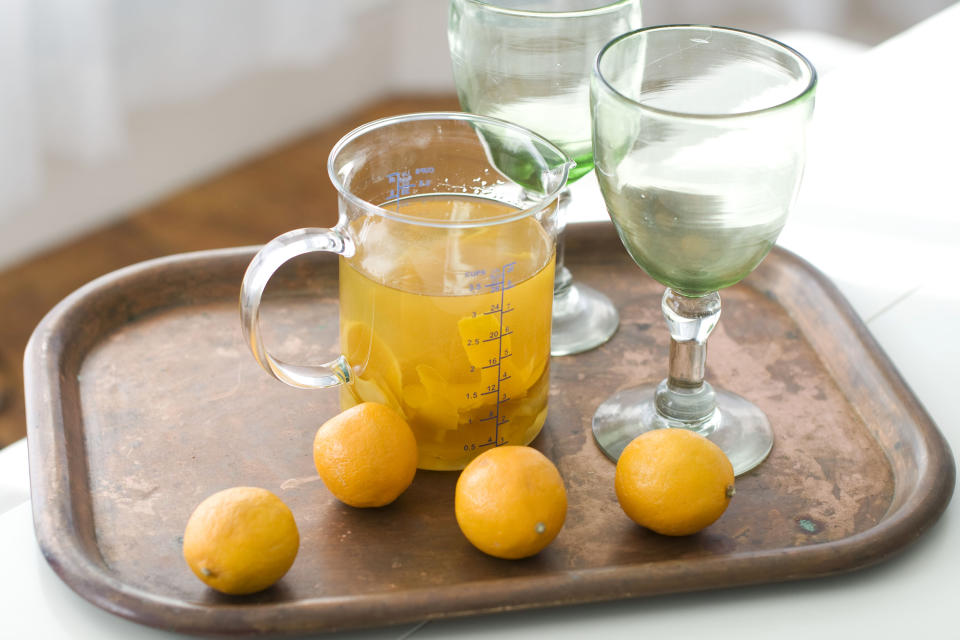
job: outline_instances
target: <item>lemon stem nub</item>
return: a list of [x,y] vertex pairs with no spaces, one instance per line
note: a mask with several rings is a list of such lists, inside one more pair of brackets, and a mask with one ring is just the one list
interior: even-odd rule
[[735,495],[736,491],[734,486],[729,484],[726,488],[725,494],[727,498],[731,498]]
[[542,534],[546,531],[546,527],[544,523],[542,522],[538,522],[535,526],[535,530],[537,534]]
[[201,572],[205,577],[209,577],[213,575],[213,572],[209,569],[205,567],[201,567]]

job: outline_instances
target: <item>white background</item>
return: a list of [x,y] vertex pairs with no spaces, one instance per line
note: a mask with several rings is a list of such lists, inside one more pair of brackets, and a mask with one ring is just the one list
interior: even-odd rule
[[[185,186],[332,121],[360,105],[393,93],[453,92],[445,32],[447,4],[444,0],[53,0],[1,0],[0,5],[0,269],[116,218]],[[821,70],[859,50],[858,43],[875,44],[951,3],[947,0],[663,0],[644,4],[644,23],[692,22],[720,24],[776,34],[805,52]]]

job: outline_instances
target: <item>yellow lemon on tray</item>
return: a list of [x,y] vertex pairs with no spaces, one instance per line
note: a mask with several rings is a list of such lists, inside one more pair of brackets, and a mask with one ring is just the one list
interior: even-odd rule
[[550,544],[560,531],[564,523],[567,509],[567,496],[561,475],[552,462],[536,449],[524,446],[500,446],[489,450],[472,460],[462,471],[455,488],[455,515],[462,532],[473,545],[485,553],[499,558],[517,559],[534,555]]
[[675,536],[689,535],[701,530],[716,521],[725,511],[734,492],[734,473],[729,459],[717,445],[701,435],[687,430],[674,428],[649,431],[635,438],[624,450],[617,463],[615,477],[616,494],[622,510],[635,522],[660,534]]
[[299,545],[299,534],[292,512],[278,497],[266,489],[251,487],[235,487],[213,494],[198,505],[189,519],[183,536],[183,555],[194,574],[207,585],[226,594],[241,595],[257,592],[267,588],[283,577],[292,565],[297,554]]
[[391,503],[409,487],[415,475],[418,456],[417,442],[409,425],[397,411],[381,403],[365,402],[349,408],[324,423],[316,433],[313,448],[314,462],[319,475],[326,486],[340,501],[355,507],[379,507]]

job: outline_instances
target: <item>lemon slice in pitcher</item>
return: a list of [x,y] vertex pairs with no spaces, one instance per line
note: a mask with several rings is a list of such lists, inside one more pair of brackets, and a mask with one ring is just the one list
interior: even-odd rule
[[[499,336],[501,325],[499,319],[494,315],[479,315],[462,318],[458,321],[458,329],[465,352],[470,363],[479,373],[479,388],[484,390],[499,389],[502,397],[517,399],[526,395],[529,388],[541,375],[547,362],[547,358],[516,357],[511,334]],[[496,395],[482,396],[476,405],[496,403]]]
[[417,421],[429,425],[429,431],[435,439],[442,438],[445,432],[457,429],[460,417],[460,408],[456,400],[459,396],[457,391],[430,365],[417,365],[416,370],[420,382],[408,385],[403,390],[403,400],[415,413]]
[[367,324],[359,322],[349,322],[341,329],[342,349],[355,374],[353,395],[359,396],[356,400],[380,402],[401,411],[399,399],[402,388],[402,374],[399,362],[392,351]]

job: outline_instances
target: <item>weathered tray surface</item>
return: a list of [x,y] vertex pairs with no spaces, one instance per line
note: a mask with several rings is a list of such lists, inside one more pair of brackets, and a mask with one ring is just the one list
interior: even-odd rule
[[[26,352],[25,367],[32,496],[37,539],[52,567],[78,593],[108,611],[150,625],[194,633],[290,634],[820,576],[858,568],[884,559],[918,537],[936,520],[950,499],[956,469],[943,437],[835,288],[808,264],[777,248],[747,281],[723,292],[723,319],[711,338],[707,379],[748,397],[769,414],[777,439],[767,462],[737,481],[737,496],[722,519],[698,535],[676,539],[658,536],[632,524],[618,508],[613,489],[614,465],[593,445],[589,419],[602,398],[621,388],[665,375],[668,336],[659,314],[660,287],[631,263],[608,223],[569,228],[567,260],[577,278],[609,294],[621,311],[621,327],[610,343],[589,353],[552,359],[550,417],[535,445],[557,463],[569,489],[569,512],[564,530],[547,550],[526,561],[500,561],[475,551],[457,529],[452,509],[456,473],[419,472],[412,487],[393,505],[377,510],[356,510],[336,503],[316,477],[310,450],[315,429],[338,410],[338,392],[289,389],[260,370],[243,344],[236,305],[240,279],[255,250],[248,248],[186,254],[143,263],[100,278],[63,301],[38,327]],[[258,485],[278,493],[294,511],[301,534],[300,554],[286,578],[266,592],[242,598],[222,597],[199,583],[181,559],[180,537],[190,512],[204,497],[232,485]],[[336,261],[322,258],[302,261],[278,274],[263,318],[276,352],[326,361],[335,351],[337,319]]]

